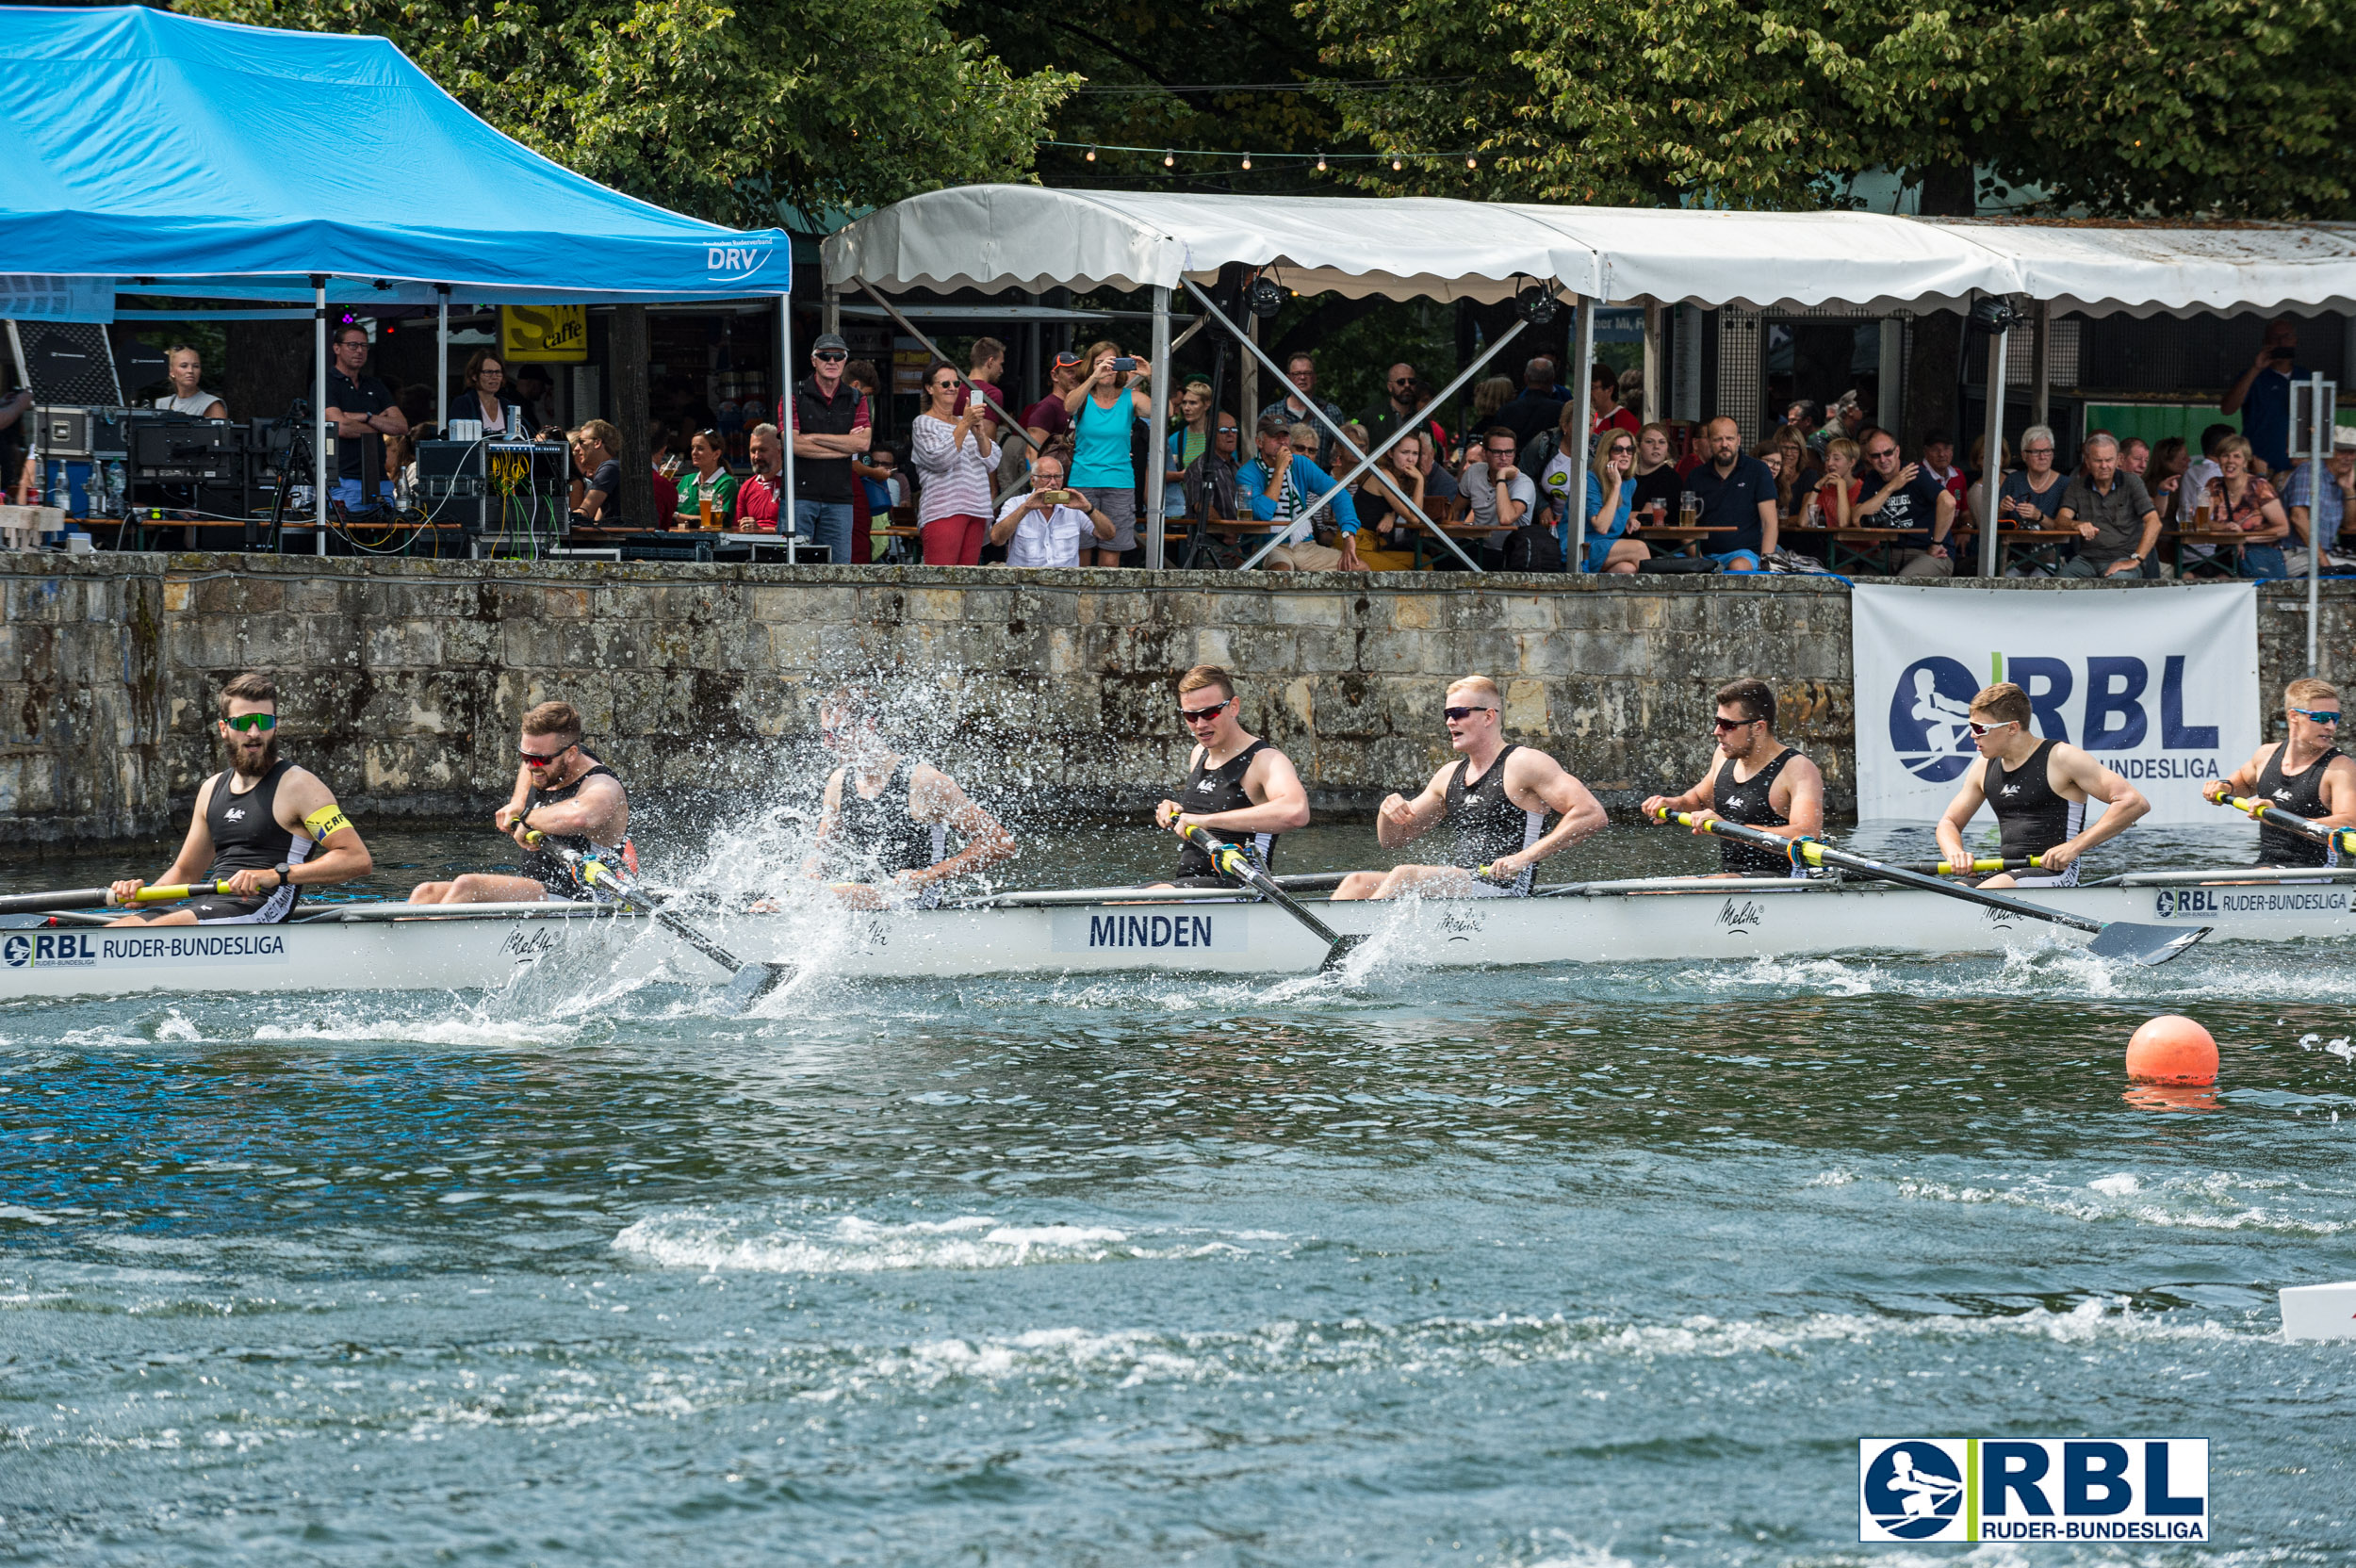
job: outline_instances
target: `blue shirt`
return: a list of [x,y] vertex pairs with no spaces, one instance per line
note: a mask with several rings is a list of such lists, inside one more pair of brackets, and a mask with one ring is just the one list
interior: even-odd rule
[[1704,551],[1721,555],[1742,550],[1760,552],[1763,546],[1763,531],[1758,509],[1761,501],[1772,503],[1777,498],[1777,485],[1774,474],[1759,458],[1740,455],[1730,473],[1722,478],[1713,463],[1705,461],[1683,479],[1683,489],[1700,498],[1700,526],[1732,528],[1734,532],[1704,541]]
[[2270,368],[2258,371],[2246,396],[2240,413],[2242,433],[2250,443],[2254,455],[2267,466],[2269,473],[2278,473],[2289,465],[2290,410],[2291,382],[2308,378],[2308,369],[2295,366],[2289,374]]
[[[1278,520],[1278,499],[1266,495],[1270,474],[1256,456],[1239,470],[1236,477],[1238,492],[1249,498],[1254,518],[1263,521]],[[1333,477],[1305,456],[1295,454],[1290,460],[1289,476],[1304,511],[1312,501],[1336,487]],[[1345,489],[1336,493],[1325,511],[1333,517],[1341,532],[1355,535],[1361,525],[1350,497]]]
[[1135,420],[1134,402],[1126,390],[1120,393],[1110,409],[1099,404],[1092,394],[1083,399],[1073,421],[1074,448],[1067,482],[1074,488],[1116,488],[1133,486],[1136,482],[1131,460],[1131,428]]
[[[2294,466],[2282,498],[2286,509],[2297,506],[2310,508],[2310,536],[2320,540],[2326,551],[2333,547],[2343,525],[2344,505],[2340,484],[2327,467],[2319,504],[2310,496],[2311,464],[2299,463]],[[2283,542],[2287,546],[2297,537],[2295,533]]]

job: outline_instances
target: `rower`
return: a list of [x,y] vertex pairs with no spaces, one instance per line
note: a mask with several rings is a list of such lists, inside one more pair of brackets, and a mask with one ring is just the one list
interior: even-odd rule
[[[1307,825],[1311,816],[1306,792],[1290,759],[1282,750],[1243,729],[1234,678],[1221,667],[1206,664],[1190,668],[1176,682],[1177,713],[1194,741],[1182,798],[1159,801],[1154,817],[1157,827],[1173,831],[1181,825],[1199,826],[1220,842],[1237,844],[1264,874],[1270,871],[1277,837]],[[1182,846],[1175,874],[1153,888],[1227,888],[1240,885],[1219,871],[1209,855],[1190,841]]]
[[[2289,682],[2284,691],[2287,740],[2264,745],[2233,774],[2204,788],[2203,797],[2216,804],[2234,795],[2258,796],[2280,808],[2330,828],[2356,826],[2356,762],[2336,748],[2342,701],[2335,685],[2308,677]],[[2258,866],[2323,867],[2340,864],[2336,839],[2317,841],[2263,822],[2260,827]]]
[[[1399,847],[1446,821],[1455,832],[1449,864],[1399,866],[1386,873],[1356,872],[1346,877],[1333,894],[1334,900],[1388,899],[1407,894],[1438,897],[1528,896],[1537,863],[1604,828],[1607,814],[1586,786],[1546,753],[1502,740],[1501,694],[1489,677],[1462,678],[1448,687],[1443,715],[1452,746],[1462,757],[1439,770],[1413,802],[1394,792],[1383,801],[1377,818],[1378,841],[1386,848]],[[1551,832],[1544,827],[1548,811],[1560,814]]]
[[[575,708],[559,700],[536,705],[523,716],[519,743],[520,765],[511,800],[495,813],[494,824],[528,853],[518,874],[467,873],[449,881],[422,883],[408,895],[411,904],[532,903],[548,899],[609,901],[607,890],[584,885],[554,849],[559,848],[636,874],[635,853],[628,839],[629,802],[619,776],[582,747],[583,723]],[[543,836],[544,843],[530,840],[532,832]]]
[[[212,888],[177,907],[135,913],[111,923],[115,926],[283,923],[295,911],[301,887],[319,887],[359,879],[372,871],[372,857],[323,782],[310,772],[277,756],[275,686],[268,676],[251,671],[229,681],[221,691],[218,733],[229,749],[231,767],[206,779],[198,791],[189,827],[177,858],[155,885],[226,884],[226,891]],[[114,902],[127,903],[148,883],[129,878],[111,885]]]
[[[1776,709],[1774,692],[1763,680],[1744,677],[1717,691],[1714,725],[1718,760],[1716,768],[1681,795],[1648,797],[1640,808],[1645,822],[1658,822],[1669,810],[1694,813],[1696,833],[1708,832],[1701,823],[1712,818],[1761,828],[1788,840],[1822,838],[1824,812],[1824,779],[1814,761],[1781,742],[1775,732]],[[1728,875],[1786,877],[1796,874],[1790,859],[1763,847],[1721,837],[1722,873]]]
[[[815,837],[818,852],[807,868],[808,875],[826,875],[839,901],[859,908],[937,905],[943,884],[1014,857],[1017,845],[1007,828],[968,797],[952,776],[931,763],[915,760],[892,749],[879,735],[872,695],[847,687],[828,695],[820,710],[821,741],[843,760],[826,784],[823,813]],[[947,854],[947,837],[954,830],[964,841],[957,854]]]
[[[2033,715],[2028,694],[2016,683],[2003,682],[1981,689],[1969,705],[1968,729],[1979,753],[1936,830],[1942,857],[1949,866],[1968,866],[1973,858],[1964,846],[1962,832],[1984,801],[1991,808],[2000,828],[2001,855],[2005,860],[2039,858],[2041,874],[1993,875],[1978,887],[2077,886],[2083,854],[2121,832],[2150,810],[2149,800],[2120,776],[2079,748],[2055,740],[2039,740],[2028,727]],[[2106,807],[2089,825],[2085,818],[2089,798]]]

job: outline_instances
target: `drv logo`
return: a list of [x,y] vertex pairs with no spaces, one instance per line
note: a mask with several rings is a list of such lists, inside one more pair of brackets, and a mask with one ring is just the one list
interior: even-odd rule
[[[2076,743],[2090,752],[2131,752],[2146,747],[2154,735],[2150,662],[2135,656],[2088,656],[2081,662],[2026,655],[2004,658],[2005,676],[2027,694],[2034,717],[2031,727],[2039,739]],[[1960,779],[1977,754],[1969,731],[1971,700],[1980,687],[1969,668],[1955,659],[1934,656],[1918,660],[1901,672],[1890,701],[1887,719],[1890,744],[1902,767],[1930,783]],[[2185,656],[2168,654],[2162,662],[2156,699],[2158,748],[2172,752],[2214,752],[2219,743],[2219,726],[2188,723],[2184,709]],[[2198,763],[2146,762],[2133,767],[2135,776],[2216,776],[2213,759]],[[2082,717],[2074,727],[2067,711],[2074,702]]]
[[707,269],[710,282],[732,282],[747,280],[761,271],[772,255],[772,248],[767,246],[713,245],[708,247]]

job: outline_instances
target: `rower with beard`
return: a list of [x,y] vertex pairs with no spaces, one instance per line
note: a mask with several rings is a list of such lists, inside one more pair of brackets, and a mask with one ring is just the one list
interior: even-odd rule
[[[208,890],[173,908],[140,911],[111,923],[116,925],[170,925],[282,923],[292,914],[303,888],[332,885],[364,877],[373,869],[371,856],[321,779],[277,756],[275,685],[266,675],[250,671],[226,683],[220,695],[219,734],[229,749],[232,767],[206,779],[197,792],[191,824],[177,858],[157,881],[156,886],[227,883],[227,891]],[[127,902],[148,883],[127,878],[111,886],[115,902]]]
[[[2024,689],[2009,681],[1981,689],[1969,705],[1968,727],[1979,755],[1936,829],[1942,858],[1951,867],[1970,864],[1961,833],[1984,801],[1991,808],[2000,828],[2001,856],[2007,860],[2040,858],[2038,874],[1999,874],[1976,884],[1984,889],[2078,885],[2081,858],[2087,850],[2118,835],[2150,810],[2149,801],[2121,776],[2079,748],[2055,740],[2039,740],[2029,728],[2034,710]],[[2086,807],[2090,799],[2106,807],[2089,825]]]
[[[821,740],[843,763],[828,776],[810,876],[826,876],[838,900],[855,908],[936,905],[945,884],[1014,857],[1017,845],[1007,828],[967,796],[956,780],[937,766],[904,756],[886,743],[878,731],[874,696],[854,687],[829,694],[820,710]],[[952,856],[946,843],[953,832],[963,845]]]
[[[2206,787],[2203,797],[2217,804],[2231,796],[2256,796],[2280,808],[2330,828],[2356,827],[2356,762],[2337,749],[2342,700],[2335,685],[2308,677],[2291,681],[2284,690],[2287,740],[2264,745],[2233,774]],[[2267,867],[2325,867],[2340,865],[2336,837],[2321,841],[2261,822],[2257,865]]]
[[[1404,864],[1386,872],[1350,873],[1332,895],[1336,901],[1402,897],[1491,898],[1529,896],[1536,864],[1605,827],[1607,815],[1586,786],[1546,752],[1503,740],[1500,693],[1492,678],[1478,675],[1462,678],[1447,688],[1443,716],[1452,747],[1461,758],[1437,771],[1416,799],[1389,794],[1377,812],[1378,840],[1386,849],[1405,844],[1445,822],[1454,836],[1448,865]],[[1559,816],[1551,831],[1544,824],[1549,811]]]
[[[1699,822],[1713,818],[1763,829],[1788,840],[1815,839],[1823,835],[1824,778],[1816,763],[1780,741],[1775,731],[1776,709],[1774,692],[1763,680],[1745,677],[1722,687],[1715,694],[1717,765],[1691,789],[1676,796],[1650,796],[1640,808],[1645,822],[1657,822],[1672,811],[1693,813],[1696,834],[1708,831]],[[1789,876],[1795,874],[1788,857],[1759,846],[1721,838],[1722,874],[1743,876]]]
[[[495,813],[494,825],[527,853],[518,874],[468,873],[448,881],[422,883],[409,894],[412,904],[530,903],[548,899],[609,901],[606,890],[584,885],[555,849],[559,847],[633,874],[638,868],[628,836],[629,801],[619,776],[582,747],[583,723],[576,709],[559,700],[536,705],[523,716],[519,744],[520,765],[511,800]],[[528,836],[533,832],[543,837],[536,844]]]
[[[1221,667],[1205,664],[1189,669],[1177,680],[1177,714],[1193,738],[1187,779],[1177,799],[1163,799],[1155,808],[1154,824],[1167,831],[1192,825],[1223,843],[1235,844],[1263,873],[1270,871],[1277,837],[1309,824],[1310,812],[1306,790],[1287,755],[1243,727],[1234,678]],[[1241,885],[1219,871],[1210,855],[1190,841],[1183,843],[1173,877],[1151,884],[1153,888],[1222,888]]]

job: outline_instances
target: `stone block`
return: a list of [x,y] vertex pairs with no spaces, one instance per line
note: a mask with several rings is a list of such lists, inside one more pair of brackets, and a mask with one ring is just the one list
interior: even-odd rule
[[1344,599],[1333,593],[1287,592],[1269,596],[1269,614],[1271,623],[1278,626],[1337,628],[1343,624]]

